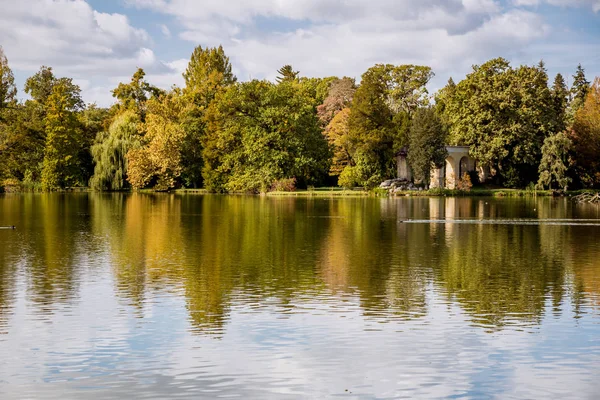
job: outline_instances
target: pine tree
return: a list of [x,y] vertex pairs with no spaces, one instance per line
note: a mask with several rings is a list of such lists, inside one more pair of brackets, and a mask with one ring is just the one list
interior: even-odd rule
[[573,107],[575,111],[581,107],[585,101],[588,93],[590,89],[590,82],[586,80],[585,71],[579,63],[575,75],[573,75],[573,85],[571,89],[571,93],[573,97]]
[[569,91],[565,81],[562,75],[558,73],[555,78],[551,92],[555,116],[555,132],[561,132],[566,128],[567,122],[566,120],[567,116],[567,111],[569,96]]
[[278,71],[279,76],[275,79],[279,83],[293,81],[297,79],[299,74],[299,71],[294,71],[292,66],[290,65],[286,65],[281,68]]

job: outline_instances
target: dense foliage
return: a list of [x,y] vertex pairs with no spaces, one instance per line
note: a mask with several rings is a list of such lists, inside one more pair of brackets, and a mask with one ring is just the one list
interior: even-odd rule
[[537,183],[538,187],[561,189],[569,187],[600,187],[600,80],[591,85],[581,64],[576,68],[570,88],[560,73],[550,82],[544,63],[514,67],[501,57],[477,66],[462,81],[449,80],[447,85],[431,97],[426,88],[434,73],[428,66],[377,64],[364,72],[359,83],[350,77],[305,78],[289,64],[279,69],[276,82],[260,81],[238,82],[224,49],[196,47],[184,75],[185,87],[162,90],[148,82],[142,68],[135,71],[130,81],[118,84],[114,90],[115,104],[107,109],[82,103],[79,87],[69,78],[56,77],[52,68],[44,66],[26,81],[24,90],[31,98],[19,102],[10,63],[0,47],[0,186],[29,190],[60,190],[88,185],[96,190],[204,188],[220,192],[260,192],[326,185],[372,188],[396,174],[395,155],[408,150],[408,160],[416,181],[427,185],[431,170],[444,164],[446,145],[468,145],[477,165],[489,169],[494,182],[509,187],[522,187]]

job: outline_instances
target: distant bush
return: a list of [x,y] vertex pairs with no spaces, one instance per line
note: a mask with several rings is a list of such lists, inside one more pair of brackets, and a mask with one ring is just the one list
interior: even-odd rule
[[272,185],[270,189],[270,191],[282,192],[292,192],[296,191],[296,178],[283,178],[285,179],[276,180]]

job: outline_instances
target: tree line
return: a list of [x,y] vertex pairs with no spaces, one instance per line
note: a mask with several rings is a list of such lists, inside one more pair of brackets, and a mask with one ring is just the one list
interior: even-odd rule
[[359,84],[349,77],[306,78],[288,64],[280,69],[276,81],[256,80],[238,82],[223,48],[195,48],[184,75],[185,86],[162,90],[147,82],[144,70],[138,68],[129,82],[121,83],[112,91],[116,103],[108,108],[84,104],[79,87],[70,78],[56,77],[51,67],[42,66],[38,72],[26,80],[24,90],[30,99],[19,102],[13,74],[0,46],[0,186],[26,190],[54,190],[89,186],[96,190],[203,188],[216,192],[262,192],[325,185],[372,188],[396,174],[395,154],[408,148],[408,160],[416,180],[426,184],[431,170],[444,164],[446,144],[469,146],[476,163],[489,168],[494,182],[510,188],[536,184],[539,188],[600,187],[600,78],[590,84],[581,65],[576,68],[571,88],[559,73],[550,86],[545,64],[514,67],[501,57],[477,66],[459,84],[450,79],[447,85],[432,96],[426,89],[434,74],[430,66],[378,64],[365,71]]

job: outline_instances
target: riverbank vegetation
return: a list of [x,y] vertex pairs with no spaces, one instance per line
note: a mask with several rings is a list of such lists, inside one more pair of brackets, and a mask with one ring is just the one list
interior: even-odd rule
[[534,66],[512,66],[501,57],[477,66],[458,84],[450,79],[447,85],[432,96],[426,88],[434,73],[428,66],[379,64],[367,69],[359,82],[347,77],[308,78],[288,65],[281,68],[276,82],[261,80],[238,82],[223,48],[195,48],[184,76],[185,87],[162,90],[147,81],[143,69],[135,71],[129,83],[121,83],[112,91],[116,103],[107,109],[83,102],[80,88],[69,78],[55,76],[53,68],[44,66],[25,82],[24,91],[30,98],[19,102],[12,72],[0,47],[0,186],[12,190],[57,190],[89,186],[95,190],[141,190],[204,189],[210,192],[286,192],[320,186],[372,189],[396,174],[395,155],[401,150],[408,150],[409,162],[416,179],[426,183],[430,170],[444,162],[446,144],[469,146],[476,164],[490,168],[493,184],[507,188],[559,189],[600,187],[600,79],[589,82],[581,65],[576,68],[570,88],[560,73],[550,83],[544,62]]

